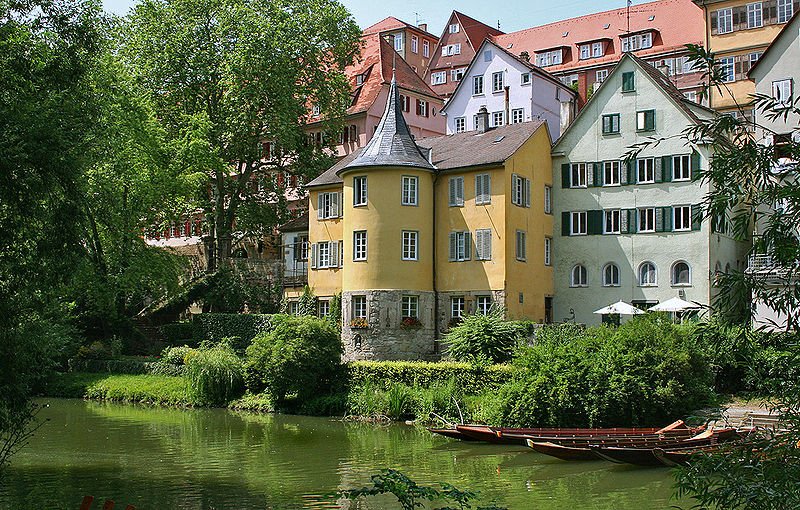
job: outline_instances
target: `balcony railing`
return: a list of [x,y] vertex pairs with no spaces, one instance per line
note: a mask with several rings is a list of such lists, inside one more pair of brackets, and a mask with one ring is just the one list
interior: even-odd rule
[[751,255],[748,261],[748,265],[747,272],[753,275],[783,279],[790,278],[795,279],[800,271],[800,261],[796,262],[793,266],[787,266],[779,264],[770,254],[760,254],[758,255]]

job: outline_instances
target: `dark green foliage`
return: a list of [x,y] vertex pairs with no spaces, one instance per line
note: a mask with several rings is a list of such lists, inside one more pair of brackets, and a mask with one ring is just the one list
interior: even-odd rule
[[317,309],[318,301],[310,287],[307,284],[304,288],[298,304],[298,315],[309,316],[317,316]]
[[277,312],[283,289],[276,284],[271,285],[251,274],[247,267],[239,267],[233,260],[230,267],[221,268],[208,278],[208,282],[201,297],[204,304],[204,310],[216,313],[226,313],[233,314],[244,312],[246,307],[249,311],[269,314]]
[[196,344],[197,342],[194,336],[195,334],[196,328],[194,323],[186,321],[162,325],[160,329],[168,345],[173,346]]
[[443,419],[452,423],[468,422],[477,416],[477,407],[468,403],[469,399],[454,379],[447,381],[434,383],[427,387],[407,385],[403,383],[367,380],[351,386],[346,402],[347,415],[371,420],[392,419],[412,419],[427,423],[438,423]]
[[208,405],[221,406],[238,397],[244,393],[243,365],[242,361],[228,344],[223,342],[212,346],[204,346],[187,355],[185,373],[190,385],[191,392],[197,401]]
[[651,314],[630,321],[618,329],[599,327],[583,330],[570,326],[543,328],[534,346],[522,349],[514,364],[519,368],[514,380],[504,385],[487,405],[485,412],[489,422],[496,425],[517,426],[576,426],[580,427],[633,426],[656,426],[683,417],[713,401],[711,372],[701,352],[682,329],[663,317]]
[[[470,502],[478,498],[478,493],[473,491],[462,491],[450,484],[442,483],[440,489],[428,486],[419,485],[401,472],[391,469],[384,469],[378,474],[371,476],[372,485],[357,489],[344,490],[339,492],[339,496],[355,501],[359,498],[384,494],[393,494],[403,510],[412,510],[425,507],[424,501],[440,501],[448,505],[437,510],[450,510],[471,508]],[[476,510],[505,510],[501,507],[492,505],[487,507],[478,506]],[[451,502],[454,506],[448,506]]]
[[275,322],[283,320],[286,316],[276,315],[252,314],[224,313],[205,313],[194,316],[194,338],[211,342],[219,342],[226,338],[229,339],[237,352],[243,352],[255,337],[259,334],[273,329]]
[[103,373],[118,374],[143,374],[150,373],[156,362],[153,358],[147,361],[134,359],[84,359],[74,358],[69,361],[69,371],[74,372]]
[[341,293],[336,293],[330,300],[330,304],[329,315],[325,318],[328,320],[337,328],[341,328],[341,321],[342,315],[341,300],[342,298]]
[[328,321],[312,317],[288,317],[277,324],[272,331],[259,334],[247,349],[246,364],[248,388],[255,393],[265,390],[277,401],[282,401],[291,394],[295,394],[301,401],[328,391],[341,372],[340,361],[343,350],[338,332]]
[[488,314],[465,315],[459,324],[449,330],[443,341],[448,349],[448,356],[453,359],[459,361],[499,363],[508,362],[511,358],[515,347],[525,333],[518,323],[506,321],[502,310],[493,308]]
[[410,386],[426,388],[439,384],[446,384],[452,380],[464,393],[477,394],[490,389],[496,388],[513,377],[515,369],[512,365],[474,365],[466,363],[454,362],[389,361],[360,361],[347,364],[348,380],[352,386],[357,386],[367,381],[371,381],[382,385],[385,390],[393,383],[400,383]]

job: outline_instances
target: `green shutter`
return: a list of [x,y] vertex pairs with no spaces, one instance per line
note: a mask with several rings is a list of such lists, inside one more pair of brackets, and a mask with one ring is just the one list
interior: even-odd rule
[[570,236],[570,212],[562,212],[561,226],[562,236]]
[[630,159],[625,162],[626,166],[627,178],[627,184],[635,184],[635,159]]
[[672,156],[662,156],[661,160],[662,162],[662,178],[663,182],[668,182],[672,181],[673,174],[672,165]]
[[655,232],[664,232],[664,208],[659,207],[655,209]]
[[697,231],[701,230],[701,226],[703,214],[703,208],[702,204],[696,204],[691,206],[692,226],[692,231]]
[[594,181],[596,186],[602,186],[604,185],[603,164],[602,162],[594,162],[594,171],[595,177]]
[[562,188],[570,188],[570,163],[565,163],[561,165],[562,177]]
[[635,83],[634,72],[625,72],[622,76],[622,91],[626,92],[635,91]]
[[603,230],[603,210],[591,210],[587,212],[587,234],[592,235],[602,234]]
[[645,114],[645,131],[655,131],[655,110],[648,110],[644,112]]
[[662,208],[663,231],[667,232],[671,232],[673,229],[673,225],[672,223],[673,219],[673,211],[672,207],[667,206]]
[[701,165],[699,152],[693,151],[691,155],[691,175],[693,181],[698,179],[700,175],[700,167]]

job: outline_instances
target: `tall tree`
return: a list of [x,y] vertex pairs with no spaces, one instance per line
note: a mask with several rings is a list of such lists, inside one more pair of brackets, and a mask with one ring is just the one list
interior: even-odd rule
[[[345,109],[350,102],[350,87],[342,70],[357,56],[360,31],[351,16],[337,0],[146,0],[135,8],[127,21],[121,54],[136,80],[149,92],[158,116],[172,140],[183,145],[180,160],[188,169],[205,177],[199,192],[200,206],[206,211],[211,251],[221,260],[231,256],[234,233],[262,235],[278,222],[283,190],[268,179],[270,171],[276,167],[297,175],[314,176],[332,162],[321,147],[309,142],[303,127],[312,105],[324,112],[323,130],[337,133]],[[261,152],[264,139],[279,149],[274,159]]]

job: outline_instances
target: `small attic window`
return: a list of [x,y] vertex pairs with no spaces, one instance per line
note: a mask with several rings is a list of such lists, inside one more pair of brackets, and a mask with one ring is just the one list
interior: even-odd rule
[[363,85],[365,77],[363,73],[361,74],[356,75],[356,86],[360,86]]
[[649,16],[648,21],[654,21],[655,17],[656,16],[653,15]]
[[562,37],[566,38],[569,34],[569,31],[566,31],[562,33]]
[[513,43],[509,43],[507,46],[507,49],[511,49],[513,47]]
[[500,142],[506,137],[503,135],[501,136],[500,136],[495,139],[494,139],[492,143],[495,144]]
[[603,27],[603,29],[607,29],[606,30],[610,28],[610,24],[608,23],[606,23]]

